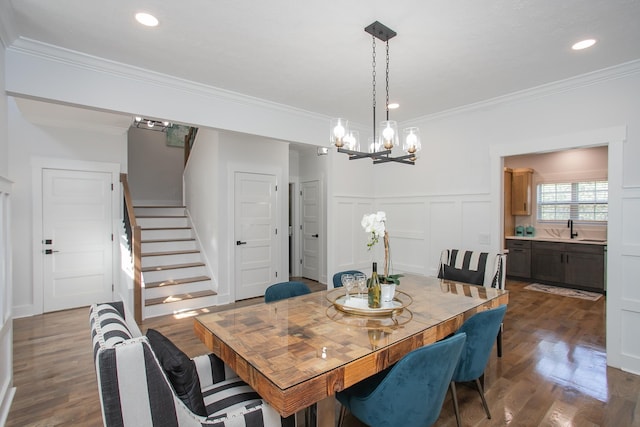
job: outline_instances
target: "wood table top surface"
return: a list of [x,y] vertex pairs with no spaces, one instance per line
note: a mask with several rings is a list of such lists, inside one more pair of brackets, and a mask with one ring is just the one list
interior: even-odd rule
[[399,313],[380,317],[349,314],[337,309],[332,300],[345,293],[343,288],[313,293],[293,298],[198,316],[194,323],[195,333],[213,353],[219,356],[244,380],[284,416],[290,415],[370,376],[395,363],[411,350],[444,338],[457,330],[466,319],[475,313],[508,302],[508,291],[445,281],[431,277],[406,275],[397,290],[411,297],[399,300],[411,303]]

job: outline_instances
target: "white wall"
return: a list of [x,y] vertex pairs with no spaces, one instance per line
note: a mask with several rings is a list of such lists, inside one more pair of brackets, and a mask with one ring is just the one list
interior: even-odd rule
[[85,129],[60,128],[34,125],[26,120],[17,107],[14,98],[9,98],[9,179],[13,180],[12,226],[13,234],[22,237],[13,241],[13,270],[14,284],[13,297],[15,317],[26,316],[41,313],[43,308],[35,304],[37,292],[41,292],[40,282],[33,277],[33,215],[32,196],[33,192],[32,171],[32,161],[34,157],[103,162],[120,164],[123,172],[127,169],[126,154],[126,133],[118,134],[92,132]]
[[5,49],[1,39],[0,42],[0,176],[8,176],[8,166],[9,162],[8,155],[8,99],[5,90]]
[[11,218],[11,183],[6,177],[8,173],[8,129],[7,97],[4,90],[5,84],[4,72],[5,68],[5,50],[4,45],[0,39],[0,426],[5,424],[15,391],[13,384],[13,334],[12,323],[13,319],[12,300],[12,241]]
[[225,243],[221,241],[224,225],[220,218],[224,215],[225,205],[220,202],[222,189],[221,182],[224,169],[220,169],[219,148],[219,132],[202,127],[198,132],[186,167],[184,171],[184,202],[201,246],[201,252],[209,268],[214,288],[218,295],[219,302],[229,302],[229,288],[226,281],[220,287],[221,259],[221,248]]
[[275,174],[278,188],[277,199],[277,216],[280,220],[278,227],[278,278],[274,281],[284,281],[288,279],[288,245],[287,236],[288,180],[289,174],[288,143],[244,134],[200,129],[185,172],[185,202],[202,246],[203,252],[211,267],[219,303],[231,302],[235,300],[234,287],[235,248],[233,212],[234,201],[233,196],[235,171]]
[[161,132],[132,127],[128,132],[128,181],[134,204],[162,205],[169,204],[177,205],[182,203],[182,176],[184,168],[184,148],[166,145],[166,132]]

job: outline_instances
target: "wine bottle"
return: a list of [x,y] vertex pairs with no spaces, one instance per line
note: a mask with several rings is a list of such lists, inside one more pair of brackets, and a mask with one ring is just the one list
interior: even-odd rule
[[381,308],[381,288],[379,278],[377,271],[377,264],[378,263],[374,262],[372,268],[372,274],[368,284],[368,308]]

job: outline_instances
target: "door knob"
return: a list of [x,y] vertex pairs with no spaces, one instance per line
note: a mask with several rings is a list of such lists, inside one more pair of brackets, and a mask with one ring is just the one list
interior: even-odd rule
[[59,252],[58,250],[46,249],[45,252],[45,254],[51,254],[55,252]]
[[236,245],[239,245],[237,246],[247,244],[246,240],[245,242],[243,242],[239,240],[237,242],[236,240]]
[[319,234],[313,234],[312,237],[317,238],[319,237]]

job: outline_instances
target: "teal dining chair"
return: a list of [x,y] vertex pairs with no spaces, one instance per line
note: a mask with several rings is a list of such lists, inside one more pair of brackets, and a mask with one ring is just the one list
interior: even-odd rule
[[334,274],[332,279],[333,281],[334,288],[342,287],[343,285],[341,279],[343,274],[351,274],[353,275],[358,274],[362,274],[362,272],[357,270],[348,270],[340,272]]
[[423,426],[430,426],[438,419],[446,393],[466,339],[465,334],[457,334],[436,343],[419,348],[407,354],[395,365],[336,394],[337,400],[343,405],[340,415],[339,425],[343,423],[345,411],[348,410],[362,422],[372,427]]
[[468,382],[474,382],[480,395],[484,409],[490,420],[491,416],[484,394],[484,390],[480,379],[483,375],[495,341],[505,315],[507,306],[502,305],[496,308],[477,313],[467,320],[463,324],[454,335],[466,334],[466,342],[451,381],[450,388],[458,427],[461,425],[455,383]]
[[289,281],[275,284],[268,287],[265,292],[264,298],[267,303],[311,293],[310,288],[302,282],[296,281]]

